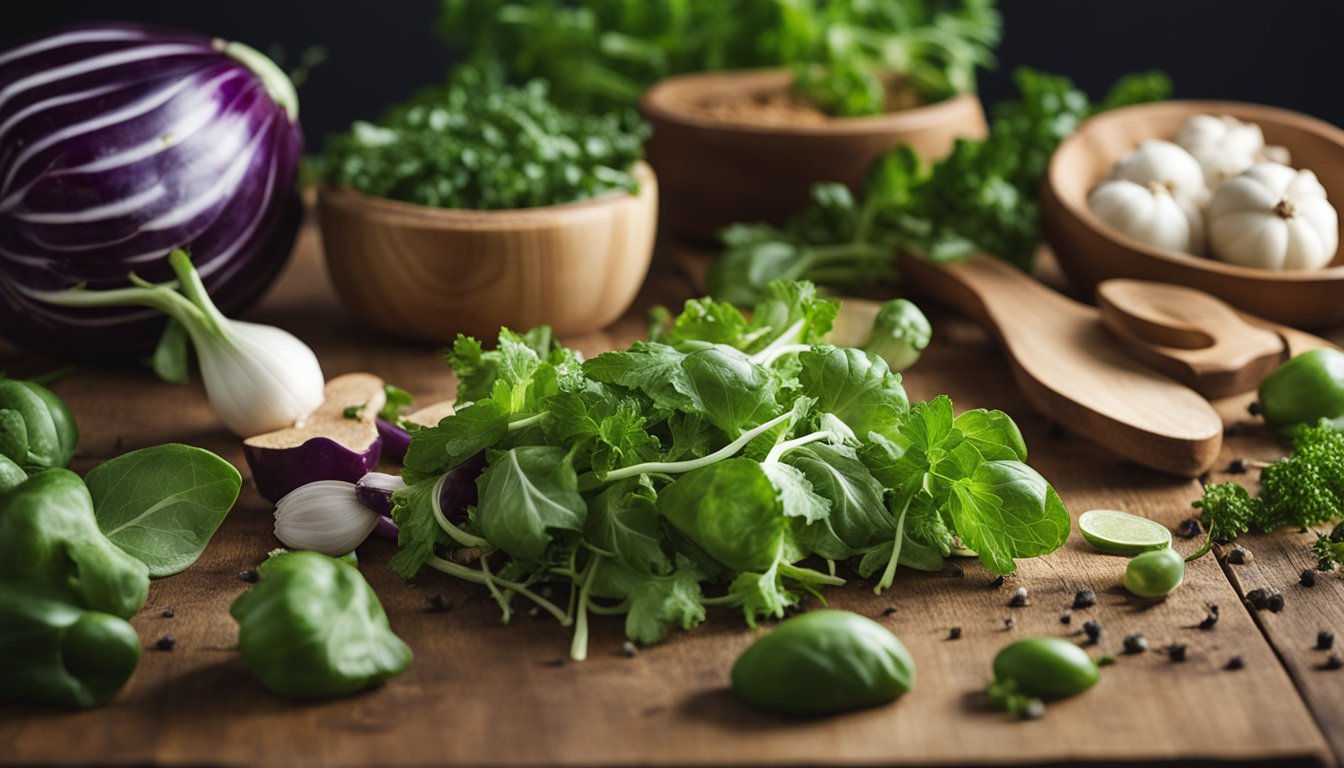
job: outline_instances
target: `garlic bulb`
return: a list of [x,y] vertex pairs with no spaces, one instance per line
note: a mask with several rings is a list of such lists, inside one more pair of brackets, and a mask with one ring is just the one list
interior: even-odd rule
[[1254,165],[1258,155],[1265,147],[1263,133],[1258,125],[1243,122],[1231,116],[1196,115],[1189,118],[1182,127],[1175,142],[1190,153],[1199,163],[1204,173],[1206,184],[1212,190],[1228,178],[1239,174]]
[[1166,186],[1154,181],[1145,185],[1126,180],[1103,181],[1088,196],[1088,207],[1104,222],[1121,233],[1153,247],[1200,255],[1204,247],[1203,216],[1197,205],[1190,200],[1174,197]]
[[366,540],[379,522],[378,514],[367,508],[357,499],[354,484],[342,481],[318,481],[301,486],[280,499],[275,506],[275,536],[290,549],[314,551],[333,556],[340,556],[352,551]]
[[1119,161],[1111,172],[1110,179],[1129,181],[1147,188],[1155,184],[1165,187],[1172,197],[1201,207],[1208,202],[1209,192],[1204,180],[1204,173],[1198,161],[1185,150],[1174,143],[1158,140],[1149,140],[1141,143],[1137,149]]
[[1259,163],[1240,175],[1223,183],[1214,196],[1209,211],[1210,248],[1217,259],[1243,266],[1272,270],[1307,270],[1320,268],[1330,263],[1338,247],[1338,215],[1314,173],[1271,163]]

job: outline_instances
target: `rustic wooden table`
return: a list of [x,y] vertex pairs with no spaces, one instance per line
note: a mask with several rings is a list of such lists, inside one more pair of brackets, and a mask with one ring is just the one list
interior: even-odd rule
[[[383,568],[392,545],[373,541],[360,550],[361,567],[383,600],[394,628],[416,652],[412,670],[379,689],[337,701],[293,704],[270,695],[252,678],[235,649],[236,628],[226,609],[248,585],[237,577],[278,544],[271,536],[271,509],[248,483],[236,508],[195,568],[153,585],[147,607],[133,620],[146,648],[140,667],[120,695],[107,707],[83,713],[0,707],[0,763],[80,763],[190,765],[700,765],[1185,763],[1262,762],[1278,765],[1334,765],[1344,750],[1344,673],[1318,669],[1325,655],[1311,649],[1319,629],[1344,634],[1344,578],[1322,578],[1312,590],[1297,585],[1299,571],[1311,565],[1308,534],[1290,532],[1244,539],[1256,558],[1240,567],[1205,558],[1191,567],[1186,584],[1165,602],[1141,606],[1118,588],[1126,560],[1093,552],[1077,534],[1052,556],[1025,562],[1000,589],[975,561],[961,560],[938,575],[901,571],[895,587],[878,598],[861,582],[828,593],[832,605],[872,616],[901,636],[918,662],[916,690],[893,705],[822,720],[783,719],[747,710],[726,690],[730,664],[756,635],[737,616],[715,611],[703,626],[624,658],[620,620],[597,618],[588,662],[567,661],[568,630],[525,614],[501,627],[496,607],[481,591],[430,572],[409,586]],[[1032,449],[1031,463],[1051,480],[1074,515],[1094,507],[1125,508],[1173,527],[1189,516],[1200,485],[1121,463],[1100,447],[1064,433],[1033,413],[1014,389],[1004,360],[984,332],[964,321],[934,311],[935,342],[905,380],[913,400],[949,392],[959,408],[996,407],[1015,415]],[[198,384],[183,389],[159,383],[145,370],[83,368],[54,387],[75,411],[83,432],[75,469],[82,470],[121,452],[170,440],[202,445],[244,467],[239,443],[217,423]],[[251,318],[287,327],[316,347],[328,376],[367,369],[412,391],[424,403],[451,396],[454,385],[434,350],[376,336],[342,313],[321,266],[316,235],[306,229],[295,260]],[[1104,626],[1098,649],[1118,657],[1093,692],[1052,705],[1042,721],[1022,722],[989,710],[983,696],[993,655],[1005,643],[1037,633],[1078,637],[1087,618]],[[694,290],[678,271],[655,270],[632,312],[606,332],[566,341],[591,354],[640,336],[649,305],[677,305]],[[1235,457],[1274,458],[1282,451],[1245,413],[1244,398],[1219,404],[1230,428],[1221,467]],[[1243,608],[1241,595],[1258,586],[1283,593],[1287,608],[1276,615]],[[47,370],[51,362],[0,349],[0,368],[16,376]],[[1095,588],[1100,602],[1063,625],[1059,617],[1080,587]],[[1121,639],[1134,631],[1146,635],[1154,651],[1122,656]],[[1178,664],[1156,650],[1174,642],[1189,646],[1188,660]],[[430,612],[426,598],[439,592],[453,600],[451,611]],[[1010,609],[1008,601],[1019,584],[1030,589],[1030,606]],[[1196,627],[1214,604],[1222,617],[1211,632]],[[169,632],[178,640],[172,652],[153,650],[155,641]],[[1222,669],[1233,655],[1247,662],[1239,672]]]

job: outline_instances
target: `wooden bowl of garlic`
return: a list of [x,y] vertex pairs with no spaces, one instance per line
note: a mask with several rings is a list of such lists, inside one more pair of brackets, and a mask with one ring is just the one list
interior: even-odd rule
[[1091,118],[1059,146],[1051,161],[1042,194],[1042,229],[1068,278],[1088,294],[1104,279],[1129,278],[1175,283],[1205,290],[1254,315],[1303,328],[1344,324],[1344,257],[1340,211],[1344,206],[1344,130],[1303,114],[1266,106],[1220,101],[1168,101],[1116,109]]

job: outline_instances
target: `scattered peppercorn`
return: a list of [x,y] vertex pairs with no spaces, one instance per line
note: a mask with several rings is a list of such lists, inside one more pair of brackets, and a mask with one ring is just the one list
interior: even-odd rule
[[949,629],[948,640],[957,640],[961,638],[962,634],[962,629],[960,626],[956,626]]
[[1010,607],[1025,607],[1028,603],[1028,591],[1026,587],[1018,587],[1012,598],[1010,599],[1009,604]]
[[1083,609],[1095,606],[1097,601],[1095,591],[1090,588],[1084,588],[1076,591],[1072,605],[1072,609],[1077,610]]
[[259,577],[257,571],[254,569],[247,569],[240,572],[237,577],[240,580],[247,583],[257,583]]
[[1229,463],[1226,472],[1233,474],[1244,474],[1248,469],[1248,462],[1243,458],[1236,458]]
[[639,651],[633,642],[628,640],[623,642],[622,649],[622,656],[626,658],[632,658],[636,656]]
[[1219,617],[1216,612],[1209,612],[1206,616],[1198,625],[1198,629],[1207,631],[1212,630],[1218,622]]
[[898,610],[893,606],[889,606],[882,611],[882,616],[890,616],[895,614]]
[[175,616],[175,612],[172,608],[162,610],[161,617],[166,618],[172,618]]
[[1264,610],[1268,605],[1268,593],[1263,589],[1257,588],[1248,592],[1245,597],[1246,601],[1256,610]]
[[1147,639],[1141,634],[1130,634],[1125,637],[1123,641],[1123,645],[1125,653],[1130,654],[1137,654],[1145,652],[1149,646]]
[[1259,416],[1262,412],[1260,404],[1258,401],[1252,401],[1247,407],[1248,413],[1253,416]]
[[1098,643],[1102,633],[1102,627],[1098,620],[1087,620],[1083,626],[1083,630],[1088,639],[1089,643],[1094,644]]
[[1004,619],[1003,624],[1005,630],[1010,630],[1015,627],[1015,622],[1013,618],[1009,617]]
[[1059,620],[1061,624],[1067,625],[1071,624],[1072,617],[1070,611],[1065,611],[1060,615]]
[[1306,569],[1301,572],[1299,582],[1304,587],[1314,587],[1316,584],[1316,574],[1314,570],[1310,569]]
[[1194,538],[1201,535],[1203,531],[1200,521],[1194,518],[1190,518],[1183,521],[1178,526],[1176,530],[1176,535],[1181,538],[1186,539]]
[[1331,654],[1322,666],[1322,669],[1332,671],[1344,668],[1344,662],[1338,654]]
[[1224,668],[1229,671],[1234,671],[1243,669],[1245,666],[1245,659],[1241,656],[1233,656],[1227,663]]
[[1285,602],[1283,596],[1279,592],[1271,595],[1267,598],[1266,605],[1269,610],[1274,613],[1281,612],[1284,608]]
[[998,588],[1002,586],[1005,582],[1005,577],[1002,575],[998,575],[990,584],[990,588]]
[[1096,662],[1098,666],[1108,666],[1116,663],[1116,659],[1113,655],[1107,654],[1099,657]]
[[453,606],[453,601],[441,593],[436,593],[427,597],[427,602],[429,606],[429,610],[436,612],[442,612],[450,610]]
[[1254,561],[1254,555],[1248,550],[1239,546],[1232,549],[1228,556],[1228,562],[1233,565],[1243,565]]
[[175,637],[171,634],[166,634],[155,643],[155,649],[162,651],[172,651],[175,645],[176,641]]
[[1167,650],[1170,661],[1177,663],[1187,661],[1187,646],[1183,644],[1173,644],[1167,647]]
[[1320,631],[1317,636],[1315,649],[1325,651],[1332,650],[1334,643],[1334,634],[1328,631]]

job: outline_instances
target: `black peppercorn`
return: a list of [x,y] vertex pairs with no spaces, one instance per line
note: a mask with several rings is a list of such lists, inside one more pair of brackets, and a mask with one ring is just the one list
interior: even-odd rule
[[1179,663],[1187,660],[1187,646],[1183,644],[1171,644],[1167,650],[1170,661]]
[[1314,587],[1316,584],[1316,572],[1311,569],[1306,569],[1301,572],[1299,582],[1304,587]]
[[895,614],[897,610],[894,606],[890,606],[883,609],[882,614],[884,616],[891,616]]
[[1067,625],[1071,624],[1072,617],[1070,611],[1065,611],[1060,615],[1059,620],[1061,624]]
[[1242,547],[1234,547],[1228,555],[1228,562],[1233,565],[1243,565],[1253,561],[1254,558],[1251,552]]
[[1010,607],[1025,607],[1028,603],[1028,591],[1026,587],[1018,587],[1012,598],[1010,599],[1009,604]]
[[1245,666],[1245,659],[1241,656],[1233,656],[1227,663],[1224,668],[1229,671],[1234,671],[1243,669]]
[[1002,586],[1005,582],[1005,577],[1002,575],[998,575],[990,584],[990,588],[998,588]]
[[1072,607],[1075,610],[1085,609],[1096,605],[1097,600],[1094,590],[1090,588],[1083,588],[1076,592],[1073,600]]
[[1322,669],[1332,671],[1344,668],[1344,662],[1338,654],[1331,654],[1322,666]]
[[257,571],[254,569],[247,569],[238,573],[238,579],[247,583],[256,583],[259,578]]
[[622,656],[626,658],[632,658],[636,656],[639,651],[633,642],[627,640],[623,642],[622,649]]
[[450,610],[453,606],[452,600],[440,593],[435,593],[426,598],[430,610],[436,612],[442,612]]
[[1272,613],[1278,613],[1284,609],[1284,599],[1282,595],[1276,592],[1268,597],[1266,602],[1266,606]]
[[1094,644],[1099,642],[1102,632],[1101,624],[1095,620],[1087,620],[1083,626],[1083,630],[1087,637],[1090,643]]
[[170,608],[162,611],[161,616],[164,618],[173,618],[175,615],[175,611]]
[[1232,474],[1244,474],[1248,469],[1248,462],[1243,458],[1238,458],[1231,461],[1226,471]]
[[1266,590],[1258,588],[1246,593],[1245,599],[1255,610],[1264,610],[1268,605],[1268,594]]
[[1325,651],[1332,650],[1334,643],[1334,634],[1328,631],[1320,631],[1317,636],[1315,649]]
[[1005,630],[1009,630],[1015,627],[1015,622],[1013,618],[1009,617],[1004,619],[1003,624]]
[[957,640],[961,638],[962,634],[962,629],[960,626],[956,626],[949,629],[948,640]]
[[1196,518],[1189,518],[1180,523],[1176,530],[1176,535],[1181,538],[1186,539],[1194,538],[1202,534],[1203,530],[1201,523]]
[[1219,617],[1216,612],[1209,612],[1206,616],[1200,623],[1198,626],[1199,629],[1207,631],[1212,630],[1218,622]]
[[1147,639],[1142,634],[1130,634],[1125,637],[1123,641],[1123,645],[1125,653],[1130,654],[1137,654],[1145,652],[1149,646]]
[[171,634],[166,634],[155,643],[155,649],[162,651],[172,651],[176,642],[175,637]]

